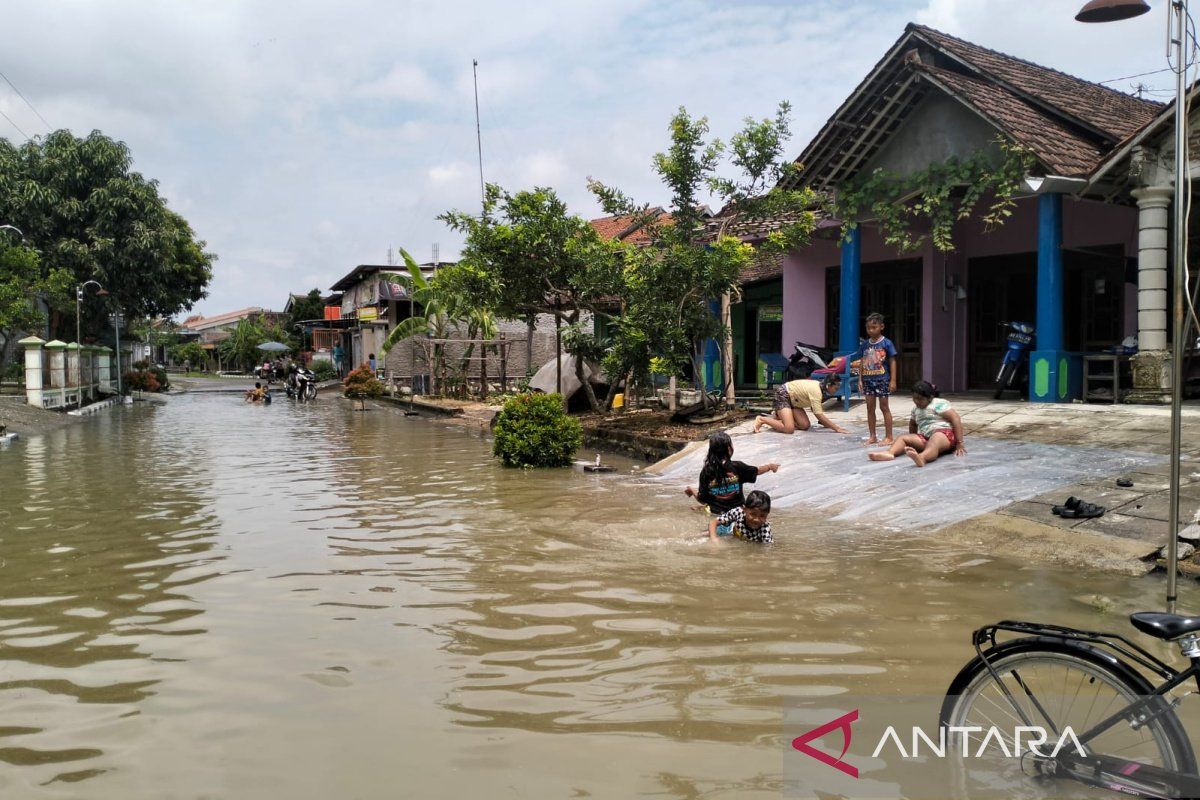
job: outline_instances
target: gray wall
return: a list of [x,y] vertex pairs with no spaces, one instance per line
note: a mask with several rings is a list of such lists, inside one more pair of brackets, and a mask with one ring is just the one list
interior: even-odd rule
[[915,109],[897,132],[888,138],[886,143],[863,170],[864,174],[878,168],[904,176],[920,171],[932,164],[941,162],[952,156],[965,160],[980,150],[994,152],[997,163],[1001,155],[992,140],[998,135],[996,129],[960,103],[947,95],[939,93],[931,95]]
[[[497,327],[514,343],[509,349],[507,372],[509,378],[519,380],[528,374],[525,340],[528,328],[523,320],[502,320]],[[413,351],[415,347],[418,375],[427,372],[424,348],[409,339],[399,343],[388,352],[384,364],[391,374],[400,376],[406,381],[412,370]],[[539,315],[536,321],[533,348],[533,362],[535,370],[555,357],[555,330],[553,315]],[[489,352],[487,369],[490,381],[499,378],[499,357]],[[467,345],[447,345],[446,352],[451,359],[460,356]],[[590,315],[584,314],[582,318],[585,329],[590,331],[592,327]],[[480,364],[475,360],[470,371],[471,375],[478,376]],[[451,337],[465,335],[464,330]]]

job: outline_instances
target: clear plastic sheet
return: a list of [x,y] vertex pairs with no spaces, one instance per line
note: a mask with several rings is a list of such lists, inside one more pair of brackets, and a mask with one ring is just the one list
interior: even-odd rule
[[[1153,454],[969,437],[966,456],[945,455],[921,469],[903,454],[891,462],[870,462],[859,438],[820,430],[784,435],[764,430],[761,434],[733,432],[734,458],[756,466],[775,461],[781,465],[779,473],[761,475],[754,487],[770,493],[774,508],[810,509],[823,518],[895,529],[939,528],[1084,480],[1113,476],[1164,462],[1164,458]],[[695,485],[708,447],[704,444],[657,471],[661,479],[680,485]]]

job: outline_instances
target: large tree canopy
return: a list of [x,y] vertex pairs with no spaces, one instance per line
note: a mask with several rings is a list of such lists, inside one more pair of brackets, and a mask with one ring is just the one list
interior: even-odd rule
[[[0,223],[20,227],[29,245],[40,251],[43,268],[67,270],[77,283],[96,278],[130,317],[169,316],[187,308],[205,296],[215,256],[205,250],[184,218],[168,208],[155,182],[130,169],[132,158],[126,145],[95,131],[82,139],[63,129],[19,146],[0,139]],[[53,310],[60,312],[55,334],[73,326],[61,317],[74,315],[73,298],[69,293],[46,297]],[[84,321],[94,333],[100,325],[100,309],[91,303]]]

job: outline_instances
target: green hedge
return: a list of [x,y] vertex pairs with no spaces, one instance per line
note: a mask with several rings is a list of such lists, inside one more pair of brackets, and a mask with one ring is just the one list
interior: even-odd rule
[[531,394],[517,395],[507,400],[495,420],[493,453],[509,466],[530,467],[555,467],[569,465],[576,451],[582,444],[582,428],[579,421],[567,415],[563,407],[563,400],[560,394]]

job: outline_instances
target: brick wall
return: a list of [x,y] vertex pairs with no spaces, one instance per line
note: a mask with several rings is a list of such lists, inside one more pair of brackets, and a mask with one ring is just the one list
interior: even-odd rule
[[[515,343],[508,350],[507,374],[510,379],[519,380],[528,374],[526,338],[528,329],[525,322],[520,320],[503,320],[498,324],[499,331]],[[409,339],[399,343],[388,352],[384,365],[390,373],[399,376],[406,381],[412,372],[413,354],[415,347],[417,375],[428,372],[424,348]],[[535,370],[555,357],[555,330],[553,315],[539,315],[536,320],[533,342],[533,363]],[[490,381],[499,378],[499,355],[489,353],[487,368]],[[451,361],[461,356],[467,345],[455,343],[446,346],[445,351]],[[469,371],[472,376],[479,376],[480,363],[474,360]],[[584,326],[591,328],[591,316],[585,314],[582,319]],[[465,336],[465,330],[452,334],[449,338]]]

